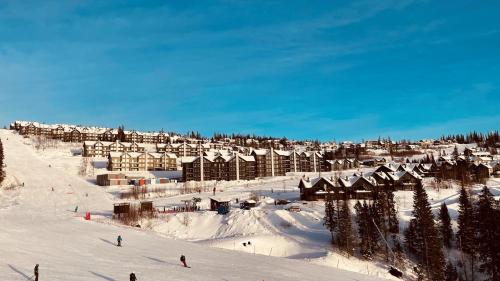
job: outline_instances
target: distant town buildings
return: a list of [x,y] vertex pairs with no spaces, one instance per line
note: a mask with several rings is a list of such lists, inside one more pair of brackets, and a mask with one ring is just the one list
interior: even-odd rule
[[[109,142],[113,142],[120,139],[119,130],[115,129],[98,127],[85,127],[72,125],[54,124],[42,124],[38,122],[16,121],[10,125],[10,128],[19,132],[19,134],[24,135],[42,136],[51,139],[55,139],[67,142],[101,141]],[[169,135],[163,132],[145,132],[131,131],[123,130],[123,139],[125,142],[136,143],[167,143],[168,141]]]
[[[281,176],[291,173],[317,173],[348,170],[356,170],[361,167],[372,167],[376,168],[372,174],[333,181],[336,186],[351,189],[369,185],[375,181],[377,185],[391,183],[395,188],[406,189],[414,184],[414,174],[421,176],[435,176],[460,180],[459,175],[466,175],[465,179],[476,180],[492,176],[500,176],[500,166],[498,156],[485,149],[466,146],[461,154],[440,153],[441,148],[450,147],[451,140],[422,140],[414,142],[406,141],[395,142],[388,139],[368,140],[357,143],[351,141],[323,143],[316,141],[307,141],[299,142],[285,139],[265,139],[260,137],[216,135],[211,140],[203,139],[194,133],[190,137],[173,135],[163,132],[143,132],[118,129],[57,124],[49,125],[36,122],[16,121],[9,126],[23,136],[36,136],[68,142],[83,143],[81,156],[108,158],[107,168],[111,171],[170,171],[182,169],[183,179],[187,181],[232,180],[250,180],[258,178]],[[439,156],[425,159],[412,158],[416,155],[425,155],[429,149],[439,152]],[[396,167],[388,161],[403,162],[418,161],[423,164],[407,163],[403,166]],[[345,194],[360,197],[363,192]],[[312,181],[304,184],[313,186]],[[308,189],[306,196],[311,196]]]

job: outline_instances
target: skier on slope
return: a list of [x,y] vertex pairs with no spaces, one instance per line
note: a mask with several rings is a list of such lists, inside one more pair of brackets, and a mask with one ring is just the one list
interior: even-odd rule
[[122,239],[121,235],[118,235],[117,240],[117,246],[120,247],[121,247],[121,243]]
[[75,208],[74,212],[77,213],[78,209],[78,204]]
[[38,267],[39,269],[39,264],[36,264],[34,268],[34,273],[35,281],[38,281],[39,275]]
[[181,255],[180,260],[182,263],[184,267],[188,267],[190,266],[187,266],[186,259],[184,255]]
[[130,275],[130,281],[136,281],[137,279],[133,271]]

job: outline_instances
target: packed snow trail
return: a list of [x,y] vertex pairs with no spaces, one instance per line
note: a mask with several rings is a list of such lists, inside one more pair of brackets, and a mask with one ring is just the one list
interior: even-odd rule
[[[127,280],[132,270],[140,281],[177,280],[368,280],[378,280],[373,277],[300,261],[249,254],[227,250],[210,248],[187,242],[167,239],[152,232],[134,228],[102,224],[83,220],[83,214],[87,210],[97,213],[111,213],[112,202],[104,190],[53,166],[42,159],[29,147],[24,144],[21,137],[5,130],[0,130],[0,136],[3,141],[8,174],[16,178],[25,185],[16,191],[2,190],[2,201],[17,203],[5,208],[0,209],[0,280],[26,280],[33,275],[34,264],[40,264],[40,280]],[[185,254],[191,269],[182,268],[179,259],[181,254]],[[117,247],[115,243],[118,235],[123,236],[122,247]],[[81,212],[75,216],[74,209],[77,204]]]

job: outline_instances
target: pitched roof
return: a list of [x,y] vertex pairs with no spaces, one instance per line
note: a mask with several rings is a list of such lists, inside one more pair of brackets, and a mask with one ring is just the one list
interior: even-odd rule
[[195,161],[198,157],[190,156],[188,157],[181,157],[181,163],[191,163]]
[[251,152],[254,153],[255,153],[255,154],[260,156],[265,155],[267,154],[267,150],[265,149],[255,149]]

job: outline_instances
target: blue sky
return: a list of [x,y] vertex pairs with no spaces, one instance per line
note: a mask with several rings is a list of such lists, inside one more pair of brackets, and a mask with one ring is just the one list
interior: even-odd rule
[[237,132],[289,137],[298,139],[357,140],[387,136],[397,139],[435,137],[448,133],[500,129],[500,1],[415,1],[411,0],[343,1],[92,1],[0,1],[0,125],[18,119],[91,125],[116,126],[123,124],[129,129],[180,131],[196,130],[208,136],[215,132]]

